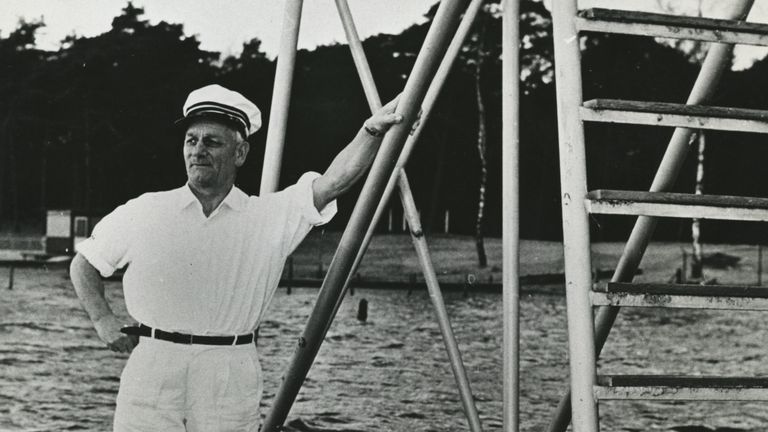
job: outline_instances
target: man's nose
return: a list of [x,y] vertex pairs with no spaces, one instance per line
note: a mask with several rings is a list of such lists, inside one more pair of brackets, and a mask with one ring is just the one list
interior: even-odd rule
[[204,156],[207,154],[207,150],[203,143],[199,141],[192,146],[191,154],[197,156]]

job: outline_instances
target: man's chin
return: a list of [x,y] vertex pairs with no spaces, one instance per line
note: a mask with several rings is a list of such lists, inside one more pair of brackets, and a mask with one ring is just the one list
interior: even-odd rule
[[211,176],[206,176],[196,175],[188,175],[188,183],[198,188],[207,188],[211,187],[215,185],[215,179]]

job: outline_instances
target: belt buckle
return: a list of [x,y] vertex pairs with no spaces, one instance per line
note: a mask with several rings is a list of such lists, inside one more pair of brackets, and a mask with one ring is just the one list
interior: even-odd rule
[[194,343],[194,335],[192,334],[188,334],[188,341],[185,343],[190,345]]

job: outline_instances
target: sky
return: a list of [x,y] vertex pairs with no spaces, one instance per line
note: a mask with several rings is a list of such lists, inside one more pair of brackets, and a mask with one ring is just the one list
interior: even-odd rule
[[[284,1],[278,0],[133,0],[134,5],[145,8],[145,16],[153,23],[164,21],[183,24],[187,35],[197,35],[203,49],[220,52],[225,56],[239,53],[244,42],[257,36],[262,42],[262,48],[271,58],[276,55],[279,44]],[[38,43],[42,49],[56,50],[61,40],[68,35],[93,36],[109,30],[112,18],[126,5],[126,0],[0,0],[0,35],[6,34],[15,28],[20,18],[28,20],[43,18],[47,26],[38,32]],[[397,34],[414,23],[422,22],[424,14],[436,0],[348,0],[359,33],[362,38],[381,33]],[[298,48],[313,48],[320,45],[346,41],[333,0],[306,0],[304,4]],[[580,8],[603,7],[662,12],[662,6],[670,6],[679,11],[695,14],[700,0],[579,0]],[[768,52],[765,48],[739,46],[736,51],[735,69],[747,68],[756,59],[764,57]],[[720,17],[734,0],[702,0],[703,16]],[[756,0],[749,21],[768,23],[768,0]],[[553,0],[545,0],[546,5]]]
[[[164,21],[183,24],[187,35],[198,35],[202,49],[221,52],[226,55],[239,53],[244,42],[257,36],[262,42],[262,48],[272,57],[276,55],[279,44],[285,1],[274,0],[133,0],[134,6],[145,8],[145,16],[152,23]],[[38,32],[39,46],[44,49],[56,50],[61,40],[68,35],[93,36],[109,30],[112,19],[126,6],[127,0],[0,0],[0,32],[6,34],[15,28],[20,17],[29,20],[43,17],[47,26]],[[348,0],[361,38],[380,33],[397,34],[414,23],[423,21],[423,16],[435,0]],[[346,41],[334,0],[309,0],[304,2],[298,48],[313,48],[318,45]]]

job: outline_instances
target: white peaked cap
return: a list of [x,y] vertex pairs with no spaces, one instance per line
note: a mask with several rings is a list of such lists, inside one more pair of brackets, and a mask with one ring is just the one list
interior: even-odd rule
[[239,93],[225,88],[215,83],[195,90],[189,94],[183,107],[183,113],[184,117],[175,123],[179,124],[188,125],[191,120],[201,117],[209,117],[221,119],[234,126],[247,137],[259,130],[262,124],[260,111],[256,105]]

